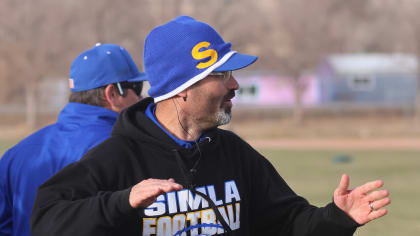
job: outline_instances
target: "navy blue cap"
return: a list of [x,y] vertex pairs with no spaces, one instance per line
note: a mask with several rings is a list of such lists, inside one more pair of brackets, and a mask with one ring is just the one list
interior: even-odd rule
[[213,71],[229,71],[241,69],[253,63],[257,60],[256,56],[241,54],[231,50],[231,43],[226,43],[216,31],[212,27],[205,23],[196,20],[188,16],[180,16],[166,23],[153,29],[146,38],[144,52],[144,63],[149,82],[151,87],[148,92],[151,97],[157,102],[167,99],[177,94],[197,82],[206,77]]
[[80,54],[73,62],[70,69],[69,82],[70,88],[72,92],[76,92],[88,90],[114,83],[127,81],[130,82],[137,82],[147,80],[146,74],[140,72],[132,58],[125,48],[112,44],[104,44],[102,45],[98,43],[96,46]]

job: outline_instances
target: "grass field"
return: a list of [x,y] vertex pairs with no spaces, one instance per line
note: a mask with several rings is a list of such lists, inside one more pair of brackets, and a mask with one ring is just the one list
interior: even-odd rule
[[[285,180],[298,194],[304,196],[314,205],[322,206],[331,201],[333,192],[337,186],[342,173],[346,173],[350,175],[351,188],[372,180],[381,179],[385,182],[384,188],[389,189],[392,202],[388,208],[389,212],[386,216],[376,221],[367,224],[356,231],[355,236],[415,236],[420,235],[420,165],[420,152],[416,151],[320,151],[272,150],[260,150],[273,164]],[[335,162],[337,156],[350,156],[351,162]]]
[[[370,223],[358,229],[354,235],[359,236],[415,236],[420,235],[420,183],[420,151],[331,151],[307,150],[303,151],[295,150],[259,149],[263,154],[270,160],[294,191],[308,199],[313,205],[322,206],[331,201],[333,191],[337,186],[342,173],[346,173],[350,175],[351,186],[357,186],[371,180],[380,179],[384,180],[386,189],[391,193],[392,204],[388,208],[390,213],[379,220]],[[7,148],[15,144],[18,140],[0,140],[0,154],[2,155]],[[338,161],[340,156],[345,157],[343,162]]]

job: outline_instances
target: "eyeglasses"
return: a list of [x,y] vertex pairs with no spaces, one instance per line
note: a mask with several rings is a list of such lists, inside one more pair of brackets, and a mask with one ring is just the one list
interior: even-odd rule
[[[120,85],[121,89],[132,89],[137,96],[140,96],[142,91],[143,86],[143,82],[142,81],[138,82],[130,82],[124,81],[126,82],[120,82],[115,84],[115,85],[118,89]],[[126,94],[124,93],[121,94],[122,91],[120,91],[120,95],[122,96],[126,96]]]
[[232,76],[232,71],[224,71],[222,72],[212,72],[208,75],[212,76],[219,77],[223,78],[223,80],[227,80],[231,78]]

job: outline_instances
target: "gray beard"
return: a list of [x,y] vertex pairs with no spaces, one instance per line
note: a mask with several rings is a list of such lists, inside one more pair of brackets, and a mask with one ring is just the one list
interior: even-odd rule
[[230,111],[229,113],[225,111],[219,111],[218,113],[217,111],[216,118],[216,125],[219,126],[227,124],[231,121],[232,117],[232,115]]

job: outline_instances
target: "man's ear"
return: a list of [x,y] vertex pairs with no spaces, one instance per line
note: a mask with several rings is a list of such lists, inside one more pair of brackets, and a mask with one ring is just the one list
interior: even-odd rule
[[104,94],[106,103],[106,107],[112,110],[117,106],[118,106],[119,101],[118,98],[119,95],[114,85],[112,84],[108,84],[105,88]]

